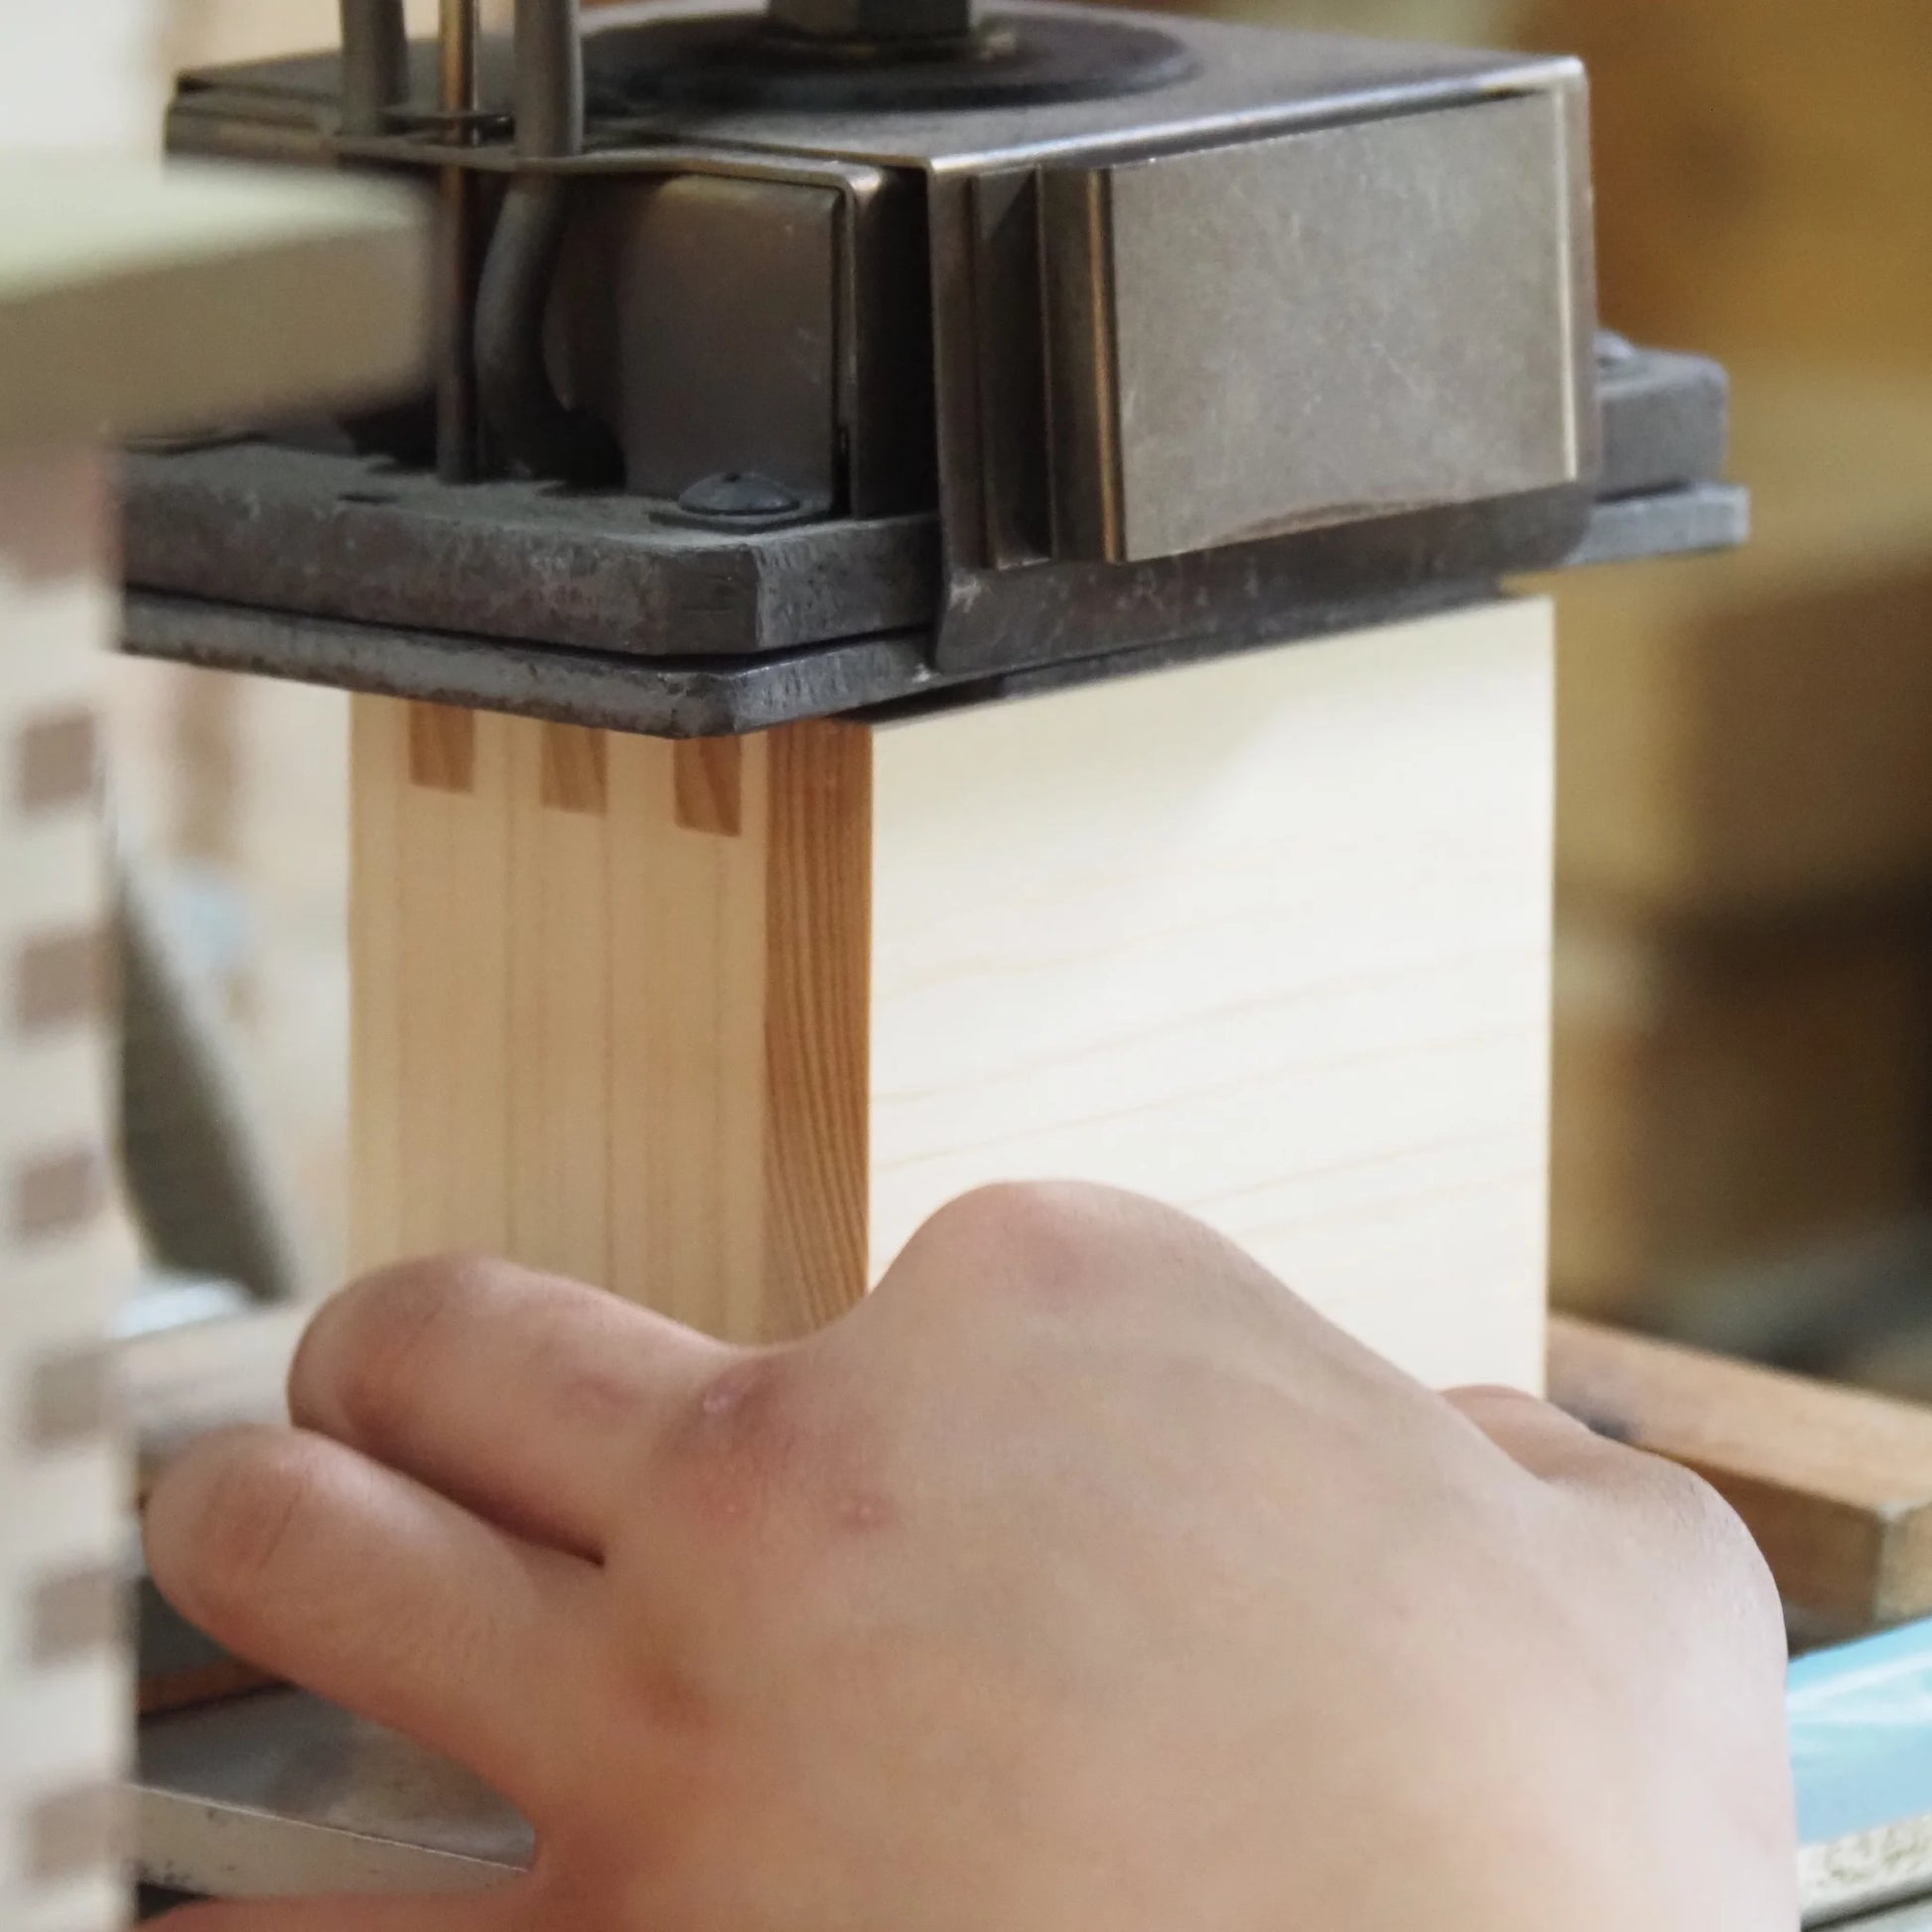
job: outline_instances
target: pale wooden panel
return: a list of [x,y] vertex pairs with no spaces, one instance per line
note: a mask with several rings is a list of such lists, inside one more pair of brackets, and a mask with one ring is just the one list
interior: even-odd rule
[[612,944],[622,966],[615,982],[611,1166],[615,1215],[612,1287],[628,1297],[735,1339],[756,1339],[761,1330],[764,1237],[762,1026],[768,813],[767,749],[760,740],[747,745],[741,763],[741,832],[732,838],[683,825],[676,810],[674,747],[626,737],[612,740],[613,813],[623,834],[611,842]]
[[428,266],[421,209],[400,190],[306,171],[260,172],[68,156],[6,159],[0,166],[0,438],[25,443],[65,436],[174,428],[346,395],[387,394],[420,374],[427,349]]
[[879,732],[876,759],[873,1251],[876,1272],[928,1212],[970,1185],[1002,1177],[1077,1175],[1139,1188],[1198,1212],[1254,1252],[1323,1310],[1430,1381],[1540,1381],[1544,1275],[1553,716],[1549,607],[1529,601]]
[[62,5],[13,4],[0,9],[0,148],[45,152],[112,150],[131,153],[153,143],[161,102],[157,62],[157,9],[147,0],[63,0]]
[[1932,1613],[1932,1411],[1560,1317],[1552,1324],[1550,1392],[1564,1407],[1605,1433],[1693,1468],[1713,1483],[1742,1516],[1768,1561],[1788,1605],[1811,1637],[1843,1638]]
[[509,1059],[507,1026],[510,939],[509,720],[367,700],[357,704],[353,751],[356,898],[352,920],[352,1105],[358,1148],[354,1253],[361,1266],[432,1248],[505,1249],[510,1235]]
[[405,887],[400,993],[402,1235],[406,1251],[450,1246],[506,1252],[511,1249],[511,1046],[507,1021],[515,911],[511,891],[511,720],[416,706],[411,714],[401,819],[401,869]]
[[402,1214],[403,1153],[401,1104],[397,1085],[402,1069],[402,927],[406,900],[401,866],[401,818],[407,774],[408,706],[386,701],[357,699],[351,704],[350,751],[352,769],[350,819],[352,901],[349,925],[350,1013],[349,1136],[354,1162],[348,1252],[356,1266],[367,1267],[404,1253]]
[[[336,47],[340,42],[341,0],[171,0],[164,10],[167,28],[165,51],[170,69],[251,60],[292,52]],[[433,36],[437,25],[437,0],[405,0],[405,19],[413,36]],[[489,0],[483,11],[490,26],[507,26],[508,0]]]
[[358,699],[355,767],[356,1168],[363,1264],[449,1247],[479,1248],[592,1281],[732,1339],[762,1340],[798,1334],[846,1307],[864,1291],[868,734],[854,727],[806,726],[710,751],[697,770],[689,749],[539,724]]
[[100,460],[83,451],[0,452],[0,1923],[20,1932],[104,1928],[115,1921],[116,1817],[106,1792],[123,1759],[128,1681],[112,1621],[98,1613],[124,1546],[125,1472],[107,1393],[103,1340],[121,1285],[105,1227],[112,1029],[101,976],[63,970],[78,948],[98,958],[108,922],[97,800],[97,696],[112,616],[108,503]]
[[519,1256],[577,1278],[603,1282],[612,1278],[610,1162],[584,1155],[610,1146],[613,956],[609,880],[609,763],[605,734],[515,719],[509,722],[510,872],[500,912],[508,924],[508,1247]]

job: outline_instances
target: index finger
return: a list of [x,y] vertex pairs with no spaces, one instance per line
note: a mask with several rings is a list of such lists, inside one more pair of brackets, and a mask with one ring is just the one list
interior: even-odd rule
[[520,1536],[597,1561],[635,1502],[642,1465],[668,1415],[692,1401],[739,1353],[602,1291],[498,1261],[453,1256],[394,1267],[349,1288],[320,1313],[297,1355],[289,1385],[294,1421],[401,1470]]

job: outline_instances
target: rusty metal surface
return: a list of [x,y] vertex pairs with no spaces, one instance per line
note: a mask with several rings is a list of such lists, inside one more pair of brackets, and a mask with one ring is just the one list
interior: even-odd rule
[[750,655],[928,623],[939,565],[930,518],[817,522],[743,535],[679,526],[639,498],[574,493],[519,481],[447,487],[433,476],[382,462],[253,442],[168,455],[133,455],[126,464],[124,573],[131,586],[325,618],[657,657]]
[[[627,445],[630,486],[659,508],[545,492],[391,492],[256,474],[218,487],[208,464],[179,492],[137,478],[128,576],[139,587],[312,616],[665,659],[751,654],[923,627],[931,663],[956,680],[1110,650],[1165,649],[1207,629],[1236,639],[1319,605],[1556,566],[1584,540],[1598,450],[1589,226],[1577,63],[1135,16],[1013,2],[988,16],[989,34],[1087,48],[1170,36],[1178,58],[1161,83],[1078,98],[967,97],[942,110],[887,96],[786,105],[770,94],[694,108],[664,76],[694,39],[752,32],[756,8],[672,4],[606,11],[585,50],[587,141],[532,152],[499,125],[460,148],[412,103],[384,136],[344,142],[335,116],[341,65],[326,56],[186,78],[171,131],[178,149],[269,138],[323,159],[480,170],[520,166],[511,204],[564,181],[583,219],[621,204],[651,231],[632,275],[619,237],[596,235],[563,331],[585,377],[563,410],[530,313],[478,339],[522,354],[479,356],[491,442],[537,471],[589,482],[604,458],[574,432],[594,420]],[[1078,265],[1049,220],[1052,183],[1079,178],[1109,204],[1113,308],[1096,334],[1127,361],[1084,382],[1112,430],[1122,516],[1087,542],[1070,508],[1109,494],[1068,401],[1084,384],[1045,329],[1061,276],[1029,275],[1029,261]],[[735,533],[737,549],[697,548],[660,506],[747,472],[784,486],[799,514]],[[937,527],[813,521],[814,505],[932,510]],[[846,219],[794,175],[834,165],[877,175],[876,193],[841,183]],[[478,96],[486,125],[519,76],[484,49]],[[794,249],[757,241],[778,209],[812,210]],[[873,463],[881,431],[915,421],[930,439]],[[692,217],[671,246],[655,220],[688,201]],[[1038,199],[999,197],[1017,175],[1039,177]],[[723,207],[759,214],[735,243]],[[629,307],[585,333],[620,286]],[[810,346],[791,370],[772,343]],[[868,210],[897,218],[869,240]]]
[[876,704],[924,689],[934,681],[916,633],[746,658],[645,662],[608,654],[285,614],[137,591],[124,602],[123,648],[132,654],[347,689],[677,739],[737,735]]
[[[1037,624],[1036,637],[1060,651],[1057,661],[991,673],[938,671],[930,662],[928,634],[913,629],[809,648],[752,656],[652,661],[521,641],[312,618],[135,589],[125,601],[124,647],[137,655],[667,738],[740,735],[802,719],[916,705],[993,702],[1400,620],[1492,594],[1494,573],[1423,578],[1368,594],[1317,595],[1309,579],[1247,568],[1234,553],[1238,582],[1210,587],[1217,626],[1205,631],[1170,621],[1170,632],[1130,648],[1092,649],[1101,628],[1071,600],[1052,611],[1017,607],[1008,619]],[[1722,484],[1625,497],[1598,507],[1564,561],[1581,566],[1740,542],[1748,516],[1745,492]]]
[[131,592],[124,606],[123,648],[131,654],[384,695],[669,739],[742,735],[808,718],[860,714],[920,703],[984,703],[1196,662],[1244,649],[1293,643],[1453,607],[1492,594],[1485,580],[1383,597],[1306,604],[1240,630],[1224,630],[992,675],[945,676],[931,668],[919,635],[906,633],[759,658],[649,663],[590,653],[289,616],[149,593]]
[[[729,659],[931,628],[939,595],[938,533],[930,517],[820,521],[736,535],[679,527],[641,499],[570,493],[518,482],[449,488],[429,477],[368,460],[249,443],[128,459],[124,569],[133,589],[388,628],[652,659]],[[1204,596],[1230,638],[1295,620],[1307,606],[1554,566],[1721,547],[1744,535],[1739,492],[1669,485],[1709,483],[1723,459],[1725,389],[1722,370],[1694,358],[1633,354],[1604,370],[1607,505],[1555,494],[1371,523],[1141,566],[1081,565],[1007,572],[958,620],[976,633],[950,668],[956,678],[1060,657],[1173,643],[1198,628]],[[827,684],[844,687],[851,652],[826,667]]]
[[1454,608],[1494,594],[1485,579],[1375,598],[1310,603],[1239,631],[1218,631],[991,675],[945,675],[932,669],[918,636],[905,633],[760,658],[653,664],[590,653],[296,617],[141,592],[130,593],[124,605],[123,648],[130,654],[421,701],[669,739],[742,735],[808,718],[873,713],[914,705],[987,703],[1173,667],[1250,649],[1286,645]]

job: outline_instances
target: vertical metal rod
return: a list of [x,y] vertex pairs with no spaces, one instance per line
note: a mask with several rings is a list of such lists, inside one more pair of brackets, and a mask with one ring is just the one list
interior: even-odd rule
[[580,0],[515,0],[514,33],[516,147],[524,158],[559,158],[581,153],[584,141],[585,101],[583,37]]
[[440,105],[446,114],[473,114],[479,104],[480,0],[440,0]]
[[343,57],[342,131],[354,137],[381,134],[390,112],[408,101],[409,69],[403,0],[340,0]]
[[[535,474],[598,486],[615,486],[624,480],[622,454],[607,427],[559,398],[546,360],[544,328],[553,275],[566,237],[571,183],[558,171],[525,164],[514,173],[500,206],[478,290],[476,336],[479,388],[487,428],[505,452]],[[517,159],[526,164],[563,159],[582,153],[585,139],[585,78],[580,0],[515,0],[515,126]]]
[[[472,170],[452,165],[443,169],[441,183],[439,309],[443,331],[437,380],[437,446],[439,475],[448,483],[473,480],[479,467],[477,391],[474,346],[474,314],[477,271],[477,184]],[[452,137],[467,142],[471,138],[469,118],[479,107],[480,0],[440,0],[439,107],[453,123]]]

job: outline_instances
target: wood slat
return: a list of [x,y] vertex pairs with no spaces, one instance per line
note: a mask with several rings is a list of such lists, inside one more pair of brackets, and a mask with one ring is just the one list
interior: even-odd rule
[[1710,1481],[1741,1515],[1765,1554],[1799,1629],[1809,1637],[1843,1637],[1932,1614],[1932,1411],[1559,1316],[1552,1325],[1549,1372],[1552,1400],[1601,1432],[1690,1467]]

